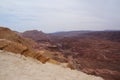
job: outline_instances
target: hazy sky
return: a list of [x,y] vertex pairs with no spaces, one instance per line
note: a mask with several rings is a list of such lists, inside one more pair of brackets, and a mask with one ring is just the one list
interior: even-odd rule
[[29,30],[34,29],[43,30],[41,31],[48,32],[64,31],[71,30],[114,30],[120,30],[120,0],[0,0],[0,25],[8,27],[14,30],[21,31]]

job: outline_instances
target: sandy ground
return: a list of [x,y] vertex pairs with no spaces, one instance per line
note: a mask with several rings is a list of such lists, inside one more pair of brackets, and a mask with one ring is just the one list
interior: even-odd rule
[[14,54],[9,52],[4,51],[0,51],[0,80],[103,80],[102,78],[90,75],[88,75],[82,72],[74,70],[68,69],[70,68],[65,68],[59,65],[50,64],[50,63],[43,64],[38,61],[31,58],[27,58],[18,54]]

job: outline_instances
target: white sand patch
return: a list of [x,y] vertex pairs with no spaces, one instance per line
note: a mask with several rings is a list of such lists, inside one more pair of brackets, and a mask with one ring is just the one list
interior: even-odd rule
[[36,60],[29,58],[27,58],[18,54],[14,54],[9,52],[1,51],[0,52],[0,80],[103,80],[102,78],[90,75],[88,75],[82,72],[74,70],[72,70],[68,68],[64,68],[58,65],[51,64],[49,63],[43,64]]

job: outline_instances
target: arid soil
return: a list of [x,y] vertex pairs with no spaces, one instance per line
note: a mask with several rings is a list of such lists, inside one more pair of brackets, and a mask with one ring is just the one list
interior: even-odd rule
[[82,72],[74,70],[68,69],[70,68],[65,68],[59,65],[50,64],[50,63],[43,64],[34,59],[25,57],[19,54],[16,54],[4,51],[0,51],[0,80],[103,80],[102,78],[90,75],[88,75]]

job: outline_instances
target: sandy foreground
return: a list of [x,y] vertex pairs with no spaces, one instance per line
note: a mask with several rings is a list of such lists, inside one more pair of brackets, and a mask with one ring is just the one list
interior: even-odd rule
[[82,72],[74,70],[68,69],[70,68],[65,68],[59,65],[50,64],[50,63],[43,64],[38,61],[31,58],[29,58],[22,56],[18,54],[14,54],[9,52],[3,51],[0,50],[0,80],[103,80],[102,78],[90,75],[88,75]]

